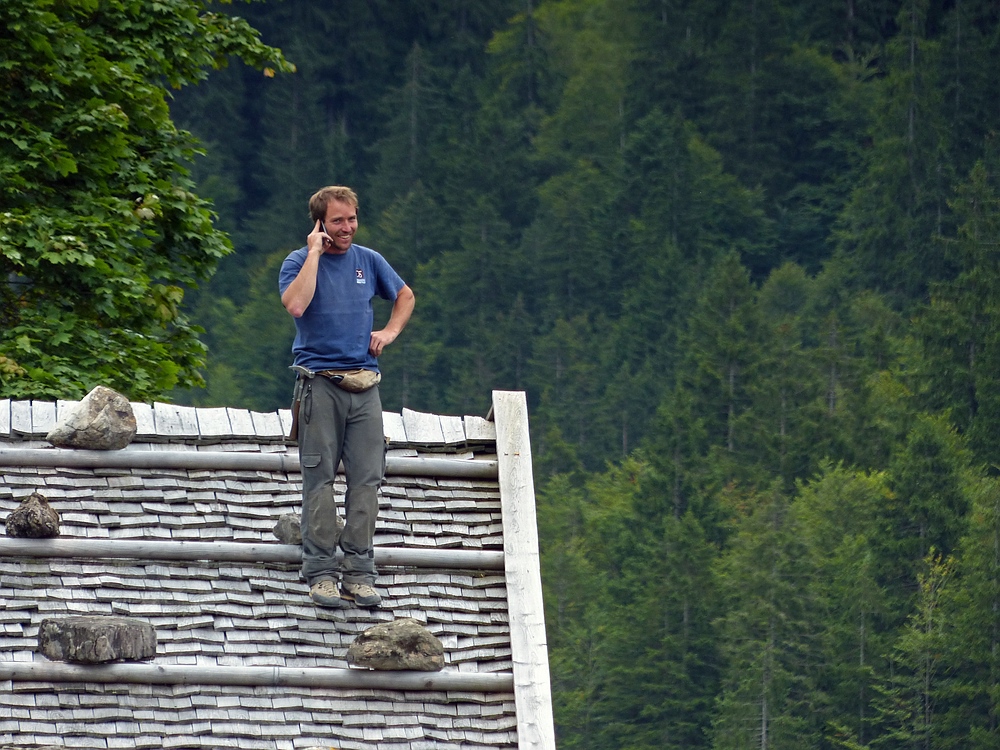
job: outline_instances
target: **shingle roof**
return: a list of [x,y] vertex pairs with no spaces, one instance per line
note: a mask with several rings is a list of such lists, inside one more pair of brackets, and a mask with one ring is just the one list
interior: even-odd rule
[[[322,610],[311,603],[296,564],[297,549],[278,543],[271,532],[281,514],[298,512],[300,487],[295,446],[284,441],[289,413],[133,404],[140,430],[129,448],[88,459],[93,452],[54,449],[43,439],[64,403],[0,401],[0,517],[4,518],[26,495],[39,491],[61,515],[61,537],[37,542],[0,538],[0,709],[0,745],[88,747],[393,748],[554,748],[523,393],[494,393],[496,423],[475,417],[442,417],[407,411],[385,415],[391,465],[382,492],[376,544],[384,606],[378,610]],[[144,618],[155,627],[159,643],[152,665],[56,666],[34,651],[42,619],[77,614],[104,614]],[[378,673],[347,668],[345,652],[355,636],[373,624],[413,616],[444,643],[447,665],[441,673]],[[222,559],[170,559],[185,544],[199,555],[209,547]]]

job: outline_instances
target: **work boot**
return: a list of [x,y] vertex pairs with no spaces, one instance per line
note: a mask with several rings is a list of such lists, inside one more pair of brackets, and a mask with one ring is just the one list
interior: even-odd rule
[[381,602],[381,598],[371,585],[364,583],[353,583],[343,582],[341,585],[341,594],[344,599],[352,600],[359,606],[369,608],[378,607]]
[[330,608],[343,608],[348,606],[348,602],[342,597],[334,580],[324,579],[313,584],[310,588],[310,598],[319,606]]

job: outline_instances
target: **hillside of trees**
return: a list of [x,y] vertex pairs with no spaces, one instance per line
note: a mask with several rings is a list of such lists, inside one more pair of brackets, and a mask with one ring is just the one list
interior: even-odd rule
[[982,0],[438,0],[342,0],[336,4],[283,0],[221,7],[245,18],[294,65],[261,71],[263,51],[172,94],[170,116],[200,141],[205,153],[191,163],[192,191],[209,200],[234,248],[211,280],[187,291],[183,312],[209,349],[203,387],[172,390],[176,402],[272,410],[289,405],[292,325],[277,296],[277,270],[285,255],[306,241],[308,196],[325,184],[351,184],[361,197],[359,242],[382,251],[418,295],[414,321],[382,358],[384,406],[450,414],[485,414],[494,388],[528,393],[558,743],[561,750],[996,748],[1000,743],[1000,257],[1000,75],[1000,5]]
[[278,305],[274,278],[283,254],[304,242],[306,197],[322,183],[351,183],[362,195],[363,242],[381,250],[416,290],[415,321],[384,359],[386,405],[443,413],[484,413],[494,387],[529,393],[559,747],[587,749],[996,747],[1000,674],[1000,486],[996,477],[998,412],[997,79],[992,74],[1000,29],[997,7],[984,2],[704,2],[571,0],[461,3],[344,2],[334,14],[302,0],[249,8],[251,22],[298,66],[297,74],[269,79],[235,67],[176,98],[174,114],[209,150],[195,171],[238,248],[193,308],[211,346],[206,391],[189,393],[190,402],[276,408],[287,403],[290,321]]

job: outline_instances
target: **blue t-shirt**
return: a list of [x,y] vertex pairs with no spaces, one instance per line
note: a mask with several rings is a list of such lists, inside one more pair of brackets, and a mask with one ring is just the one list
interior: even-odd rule
[[[294,364],[306,367],[313,371],[363,369],[378,371],[377,360],[368,350],[374,321],[372,302],[374,295],[394,302],[404,282],[380,254],[363,246],[354,244],[342,255],[323,253],[319,259],[316,290],[312,300],[302,316],[295,320],[297,332],[293,345]],[[308,254],[307,248],[303,247],[290,253],[283,262],[279,277],[279,289],[282,294],[297,276]]]

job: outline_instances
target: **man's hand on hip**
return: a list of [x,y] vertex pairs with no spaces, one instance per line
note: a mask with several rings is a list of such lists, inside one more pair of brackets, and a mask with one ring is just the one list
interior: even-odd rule
[[392,332],[387,329],[383,329],[378,331],[373,331],[371,335],[369,349],[370,353],[376,357],[380,356],[385,347],[393,342],[396,338],[398,334]]

